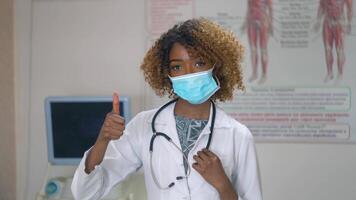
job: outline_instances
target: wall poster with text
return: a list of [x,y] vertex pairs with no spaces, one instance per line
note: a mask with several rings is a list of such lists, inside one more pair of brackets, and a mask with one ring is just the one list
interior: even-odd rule
[[[356,88],[356,29],[355,2],[351,0],[226,0],[222,1],[210,0],[150,0],[146,2],[147,30],[147,48],[161,34],[177,22],[196,17],[206,17],[230,29],[245,46],[244,71],[245,93],[237,90],[232,101],[218,104],[230,115],[249,127],[256,141],[287,142],[311,142],[356,143],[356,112],[355,101],[352,95]],[[145,95],[146,108],[162,105],[167,99],[160,99],[148,88]]]

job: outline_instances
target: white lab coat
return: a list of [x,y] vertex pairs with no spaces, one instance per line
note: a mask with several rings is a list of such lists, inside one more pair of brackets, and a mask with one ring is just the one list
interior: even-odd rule
[[[215,188],[210,185],[199,173],[192,168],[189,178],[176,181],[175,177],[184,175],[184,170],[182,154],[170,143],[162,137],[157,137],[154,144],[153,161],[153,169],[159,182],[163,186],[168,186],[169,183],[175,181],[175,185],[171,188],[167,190],[160,190],[154,183],[150,169],[149,143],[152,135],[151,126],[152,117],[158,109],[138,113],[128,124],[123,135],[119,140],[111,141],[108,147],[103,161],[89,175],[84,172],[87,151],[75,173],[72,184],[72,191],[75,199],[85,200],[88,199],[99,199],[108,193],[113,186],[124,179],[130,174],[143,167],[147,192],[148,200],[176,200],[181,199],[204,200],[215,200],[219,199],[219,195]],[[211,143],[210,150],[216,154],[220,159],[226,173],[233,185],[240,198],[244,200],[262,200],[262,194],[260,183],[259,171],[253,138],[248,128],[227,115],[223,110],[217,107],[216,114],[215,126]],[[175,102],[162,111],[158,116],[156,120],[156,130],[167,134],[180,148],[180,144],[177,133],[174,115],[174,108]],[[192,157],[200,150],[206,146],[208,139],[211,120],[211,111],[208,123],[202,131],[194,146],[189,153],[188,158],[190,166],[195,162]]]

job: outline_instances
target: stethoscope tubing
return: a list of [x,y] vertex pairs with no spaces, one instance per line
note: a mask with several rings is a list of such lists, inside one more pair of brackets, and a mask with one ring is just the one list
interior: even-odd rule
[[[150,168],[153,179],[156,185],[161,189],[168,189],[174,186],[175,184],[176,183],[172,182],[166,187],[162,187],[159,183],[153,169],[153,163],[152,161],[154,141],[158,135],[163,137],[173,145],[183,156],[183,158],[187,163],[189,163],[187,158],[180,148],[172,140],[167,134],[161,132],[157,132],[155,128],[155,121],[159,113],[164,109],[170,105],[178,100],[178,98],[177,98],[170,101],[158,109],[154,115],[152,119],[151,127],[153,134],[150,141],[149,151],[150,153]],[[211,142],[215,123],[216,111],[215,103],[211,100],[212,106],[213,106],[212,119],[211,123],[209,136],[208,141],[205,149],[209,149],[210,147]],[[191,171],[191,167],[188,165],[188,167],[187,172],[185,176],[178,176],[177,175],[176,180],[180,180],[189,176]]]

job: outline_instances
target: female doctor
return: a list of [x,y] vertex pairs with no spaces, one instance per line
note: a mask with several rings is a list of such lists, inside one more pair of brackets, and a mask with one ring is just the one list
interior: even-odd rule
[[75,199],[99,199],[107,194],[113,186],[123,180],[130,174],[143,167],[148,200],[175,200],[179,199],[208,200],[220,199],[225,200],[241,199],[250,200],[258,200],[262,199],[257,160],[253,138],[249,130],[245,126],[229,116],[214,103],[218,100],[224,101],[232,98],[234,89],[244,89],[241,67],[243,48],[233,34],[207,19],[200,18],[185,21],[174,26],[161,36],[148,51],[141,66],[146,80],[159,96],[167,94],[174,99],[160,108],[139,113],[125,126],[124,120],[119,115],[119,98],[115,93],[113,97],[113,111],[108,113],[96,142],[92,148],[86,152],[75,173],[72,185],[72,191]]

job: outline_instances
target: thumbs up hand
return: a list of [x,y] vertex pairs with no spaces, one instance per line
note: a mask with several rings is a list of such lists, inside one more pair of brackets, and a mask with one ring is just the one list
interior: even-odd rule
[[108,142],[111,140],[115,140],[120,138],[123,134],[123,132],[125,128],[125,123],[124,118],[120,116],[120,110],[119,97],[117,93],[113,93],[113,111],[107,114],[97,139],[100,142]]
[[113,95],[113,108],[112,112],[108,113],[101,128],[99,135],[95,143],[92,148],[89,152],[87,157],[85,161],[85,167],[84,171],[88,174],[93,171],[96,165],[100,164],[103,160],[104,156],[110,140],[115,140],[120,138],[123,134],[125,127],[125,123],[124,118],[119,115],[120,113],[119,96],[115,92]]

